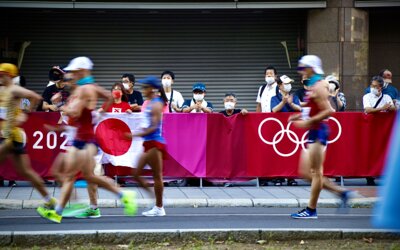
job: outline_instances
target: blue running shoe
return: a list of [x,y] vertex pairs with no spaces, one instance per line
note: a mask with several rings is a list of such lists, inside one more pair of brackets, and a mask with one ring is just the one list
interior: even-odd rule
[[309,210],[310,209],[305,208],[297,213],[291,214],[291,217],[294,219],[316,219],[318,218],[316,210],[314,212]]
[[354,198],[356,196],[356,192],[355,191],[347,190],[342,192],[340,197],[341,199],[341,208],[345,208],[348,207],[348,202],[349,200]]

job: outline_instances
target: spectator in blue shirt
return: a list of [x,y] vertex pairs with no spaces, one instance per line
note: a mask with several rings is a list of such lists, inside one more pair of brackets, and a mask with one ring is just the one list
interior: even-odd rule
[[213,111],[213,106],[211,102],[207,102],[204,98],[206,94],[206,88],[204,84],[202,83],[195,83],[193,86],[193,98],[185,101],[182,106],[182,112],[187,113],[212,113]]
[[[383,78],[384,82],[384,85],[381,93],[389,95],[392,99],[393,101],[397,101],[398,96],[398,92],[397,88],[392,85],[392,74],[390,70],[387,69],[383,69],[379,74],[379,76]],[[370,86],[368,86],[365,90],[365,94],[371,93],[370,92]]]
[[271,108],[272,112],[276,113],[277,112],[292,112],[301,111],[300,101],[296,95],[291,95],[290,92],[292,87],[291,84],[294,81],[285,75],[284,75],[277,79],[277,80],[279,91],[276,96],[273,96],[271,100]]

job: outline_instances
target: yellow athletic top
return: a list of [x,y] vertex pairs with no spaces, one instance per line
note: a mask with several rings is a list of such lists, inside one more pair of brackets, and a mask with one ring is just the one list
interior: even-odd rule
[[2,86],[0,89],[0,137],[5,139],[10,142],[15,141],[15,142],[24,143],[25,141],[23,129],[17,126],[17,118],[22,112],[15,100],[17,100],[13,96],[11,91],[11,87]]

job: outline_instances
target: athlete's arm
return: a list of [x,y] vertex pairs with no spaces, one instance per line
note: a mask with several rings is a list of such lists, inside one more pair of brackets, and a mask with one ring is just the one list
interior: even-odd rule
[[157,102],[153,104],[151,115],[152,115],[151,121],[151,125],[142,132],[137,133],[133,136],[139,136],[141,137],[146,136],[154,132],[158,128],[158,124],[159,124],[162,118],[163,105],[161,102]]
[[18,98],[25,98],[29,99],[30,103],[31,103],[30,107],[30,111],[35,110],[36,107],[42,99],[42,97],[36,93],[32,91],[17,85],[13,85],[12,90],[13,97],[14,96]]
[[109,109],[108,108],[112,105],[113,101],[112,97],[110,93],[110,91],[108,91],[105,89],[97,85],[95,87],[98,97],[105,100],[105,101],[102,108],[104,112],[105,111]]

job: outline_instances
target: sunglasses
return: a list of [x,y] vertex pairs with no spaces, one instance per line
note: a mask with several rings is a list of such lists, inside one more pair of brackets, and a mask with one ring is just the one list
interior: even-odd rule
[[311,68],[309,67],[303,66],[299,66],[298,68],[297,66],[297,71],[303,71],[308,68]]

